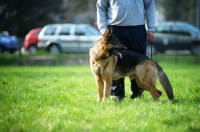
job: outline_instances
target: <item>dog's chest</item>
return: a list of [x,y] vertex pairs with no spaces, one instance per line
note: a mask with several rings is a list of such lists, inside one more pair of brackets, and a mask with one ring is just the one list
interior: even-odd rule
[[96,63],[96,66],[95,64],[93,70],[95,74],[100,75],[104,74],[103,73],[104,68],[103,67],[99,67]]
[[93,73],[98,77],[105,78],[107,76],[112,76],[114,69],[115,69],[116,61],[117,60],[116,57],[112,56],[111,57],[105,58],[98,60],[93,60],[91,61]]

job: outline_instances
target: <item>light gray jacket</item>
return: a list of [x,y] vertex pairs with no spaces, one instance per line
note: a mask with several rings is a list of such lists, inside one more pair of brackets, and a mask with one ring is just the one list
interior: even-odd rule
[[131,26],[144,25],[146,19],[148,31],[153,31],[154,33],[155,27],[155,9],[154,0],[98,0],[96,4],[97,10],[97,21],[98,27],[101,33],[102,33],[107,29],[107,25],[124,26]]

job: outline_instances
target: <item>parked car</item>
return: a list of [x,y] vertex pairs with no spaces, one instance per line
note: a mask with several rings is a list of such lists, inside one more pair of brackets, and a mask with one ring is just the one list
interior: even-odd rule
[[10,34],[6,31],[5,31],[1,33],[0,34],[0,53],[4,53],[6,51],[10,53],[13,53],[18,50],[19,46],[18,39],[14,36],[8,35]]
[[41,49],[45,49],[51,53],[64,52],[89,52],[89,48],[93,45],[93,42],[101,38],[99,31],[90,25],[88,24],[49,24],[51,25],[46,25],[41,31],[39,35],[39,39],[38,48]]
[[[152,52],[154,53],[158,51],[161,52],[163,52],[170,49],[171,50],[189,50],[194,54],[200,54],[200,30],[188,23],[184,22],[177,21],[177,22],[170,21],[168,22],[163,22],[156,26],[155,31],[155,38],[153,43],[152,44]],[[147,51],[149,54],[150,50],[150,45],[147,45]]]
[[38,36],[39,34],[42,29],[43,28],[37,28],[30,30],[26,36],[25,35],[24,47],[25,51],[28,51],[29,53],[33,53],[37,52]]

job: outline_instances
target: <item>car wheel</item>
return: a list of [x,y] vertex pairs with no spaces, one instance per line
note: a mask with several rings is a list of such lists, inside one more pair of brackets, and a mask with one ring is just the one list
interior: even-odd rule
[[[152,47],[151,47],[151,45],[146,45],[146,53],[148,55],[152,53],[152,54],[155,54],[156,53],[156,50],[155,47],[152,45]],[[152,49],[151,49],[152,48]]]
[[58,45],[54,44],[53,44],[49,46],[49,52],[52,53],[60,53],[60,47]]
[[3,46],[0,45],[0,53],[4,53],[5,50]]
[[14,54],[16,52],[14,51],[9,51],[9,53]]
[[191,50],[192,54],[199,55],[200,55],[200,45],[194,45]]
[[161,49],[157,52],[164,53],[166,51],[163,49]]
[[30,45],[28,49],[29,53],[31,53],[32,54],[37,52],[37,47],[33,45],[31,45],[31,47]]

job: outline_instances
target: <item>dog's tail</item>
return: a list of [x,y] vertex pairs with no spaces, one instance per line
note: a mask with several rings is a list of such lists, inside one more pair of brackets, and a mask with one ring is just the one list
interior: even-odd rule
[[169,80],[166,74],[161,67],[161,65],[160,67],[157,63],[158,70],[158,74],[160,83],[164,89],[167,95],[170,100],[173,100],[174,98],[173,90]]

